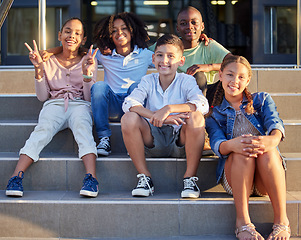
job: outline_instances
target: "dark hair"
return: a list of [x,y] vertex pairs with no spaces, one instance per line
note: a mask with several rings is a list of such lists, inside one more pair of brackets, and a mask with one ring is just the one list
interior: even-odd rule
[[[86,37],[87,35],[86,27],[83,21],[80,19],[76,17],[73,17],[69,19],[64,22],[60,31],[62,34],[63,29],[67,23],[73,20],[77,20],[81,22],[83,30],[83,36]],[[82,56],[86,55],[88,53],[88,49],[86,48],[82,45],[81,45],[78,50],[78,54]]]
[[81,22],[83,30],[84,37],[88,36],[87,35],[86,27],[83,21],[80,19],[76,17],[73,17],[65,21],[63,25],[62,26],[61,30],[59,31],[62,32],[63,30],[63,29],[67,23],[73,20],[77,20]]
[[157,40],[155,50],[156,52],[157,47],[161,46],[162,45],[170,44],[178,48],[181,52],[182,55],[184,51],[184,46],[182,40],[177,36],[173,34],[166,34],[162,36]]
[[[223,59],[223,61],[221,65],[220,71],[223,71],[228,64],[233,63],[240,63],[244,65],[248,70],[249,75],[250,79],[252,75],[252,71],[251,66],[247,59],[242,56],[241,56],[229,54]],[[213,107],[221,104],[223,100],[224,96],[224,90],[222,86],[222,82],[219,82],[212,102],[212,106],[210,106],[209,113],[205,116],[207,117],[211,115],[213,111]],[[246,97],[248,101],[248,103],[245,110],[247,113],[252,114],[255,112],[253,105],[253,99],[252,95],[246,87],[243,92],[243,93]]]
[[112,39],[113,24],[116,19],[120,19],[124,21],[131,34],[131,48],[133,49],[136,44],[140,48],[147,48],[147,43],[150,39],[147,32],[147,28],[145,24],[136,14],[127,12],[124,12],[106,17],[97,22],[94,29],[93,35],[93,43],[96,43],[97,47],[101,49],[109,48],[114,50],[116,47]]
[[202,18],[202,15],[200,11],[196,8],[191,6],[186,6],[182,8],[181,8],[177,15],[177,20],[178,18],[178,16],[183,12],[185,12],[189,10],[193,10],[199,12]]

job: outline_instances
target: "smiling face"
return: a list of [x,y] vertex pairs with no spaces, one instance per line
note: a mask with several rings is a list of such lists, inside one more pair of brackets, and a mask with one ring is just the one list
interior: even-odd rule
[[116,47],[116,48],[121,47],[130,47],[131,45],[131,33],[130,31],[123,20],[121,19],[116,19],[113,23],[112,39]]
[[185,42],[189,43],[194,42],[194,44],[198,44],[199,40],[201,34],[204,29],[204,24],[202,20],[202,17],[199,11],[193,8],[188,8],[190,9],[185,10],[178,15],[177,20],[177,30],[182,39],[185,47]]
[[225,98],[229,101],[231,102],[231,99],[238,98],[243,99],[243,92],[245,88],[249,85],[250,79],[251,78],[249,70],[244,64],[240,63],[232,62],[225,66],[225,68],[221,71],[220,69],[219,74],[220,80],[222,83],[223,88],[225,93]]
[[77,51],[81,45],[84,45],[86,41],[86,37],[84,37],[84,31],[82,23],[78,20],[74,19],[67,22],[62,29],[62,30],[58,35],[58,40],[61,41],[64,50],[65,49],[71,51]]
[[178,47],[171,44],[163,44],[165,45],[157,46],[157,47],[152,57],[152,61],[158,71],[160,75],[160,77],[166,75],[164,76],[170,75],[175,76],[178,66],[183,66],[183,65],[185,61],[185,57],[183,57],[182,52]]

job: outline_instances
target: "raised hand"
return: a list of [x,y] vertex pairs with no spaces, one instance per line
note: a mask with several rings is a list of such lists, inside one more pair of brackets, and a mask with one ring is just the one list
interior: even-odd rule
[[39,51],[35,40],[33,40],[34,50],[30,47],[30,45],[25,42],[26,43],[24,43],[27,48],[29,51],[29,58],[32,63],[33,64],[35,68],[41,67],[43,62],[43,61],[39,53]]
[[96,49],[95,50],[93,54],[92,55],[93,45],[91,45],[89,50],[87,54],[84,58],[82,65],[83,74],[86,75],[91,75],[92,70],[95,64],[96,64],[95,57],[98,50],[98,48]]
[[207,38],[209,37],[204,33],[203,32],[200,36],[200,41],[204,41],[205,46],[208,46],[209,43],[211,38]]

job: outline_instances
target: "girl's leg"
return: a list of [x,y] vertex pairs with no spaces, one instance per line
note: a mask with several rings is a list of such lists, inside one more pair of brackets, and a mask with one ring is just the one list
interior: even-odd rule
[[61,105],[49,104],[43,107],[40,113],[38,123],[34,130],[31,134],[29,138],[26,142],[24,147],[20,151],[20,155],[19,160],[15,169],[13,175],[14,176],[18,175],[19,171],[25,172],[30,165],[35,161],[38,161],[40,153],[43,149],[52,139],[55,134],[63,128],[65,127],[65,120],[64,105],[63,100]]
[[[282,164],[282,160],[276,148],[275,148],[270,151],[258,156],[256,163],[256,172],[259,173],[255,175],[255,185],[259,192],[263,193],[267,192],[270,198],[272,205],[274,213],[274,224],[278,224],[282,225],[289,226],[289,222],[286,211],[286,194],[285,173]],[[290,235],[287,231],[281,231],[275,239],[289,239]],[[270,239],[271,237],[267,238]]]
[[126,112],[121,119],[121,126],[123,137],[124,142],[128,152],[132,160],[134,165],[139,173],[151,177],[151,173],[149,171],[147,167],[145,158],[144,145],[148,147],[153,147],[153,138],[151,134],[150,128],[148,124],[144,118],[140,117],[137,113],[133,112]]
[[25,172],[30,165],[34,162],[31,158],[24,154],[20,154],[19,160],[15,169],[11,177],[17,176],[20,171],[21,171]]
[[200,160],[202,156],[202,152],[204,144],[205,134],[204,118],[201,112],[191,112],[188,119],[186,119],[186,124],[182,126],[180,134],[179,145],[185,145],[186,156],[187,162],[187,166],[186,171],[184,175],[184,178],[196,176],[196,175]]
[[85,167],[86,173],[87,175],[88,173],[92,174],[93,177],[97,179],[96,174],[96,155],[92,153],[88,154],[87,154],[82,157],[83,162]]
[[73,102],[69,103],[68,115],[68,126],[72,131],[76,142],[77,142],[79,150],[79,157],[83,160],[85,167],[86,173],[90,173],[96,179],[96,161],[97,151],[95,142],[92,133],[92,118],[91,111],[90,107],[85,104]]
[[[255,169],[255,159],[247,157],[243,155],[236,153],[231,153],[226,161],[225,166],[225,170],[226,178],[229,184],[232,189],[235,205],[236,211],[236,226],[238,229],[246,225],[251,223],[249,212],[249,205],[248,207],[249,197],[253,184]],[[256,239],[263,240],[262,236],[258,232],[256,236],[252,236],[250,232],[246,231],[242,231],[237,236],[238,238],[247,240]]]

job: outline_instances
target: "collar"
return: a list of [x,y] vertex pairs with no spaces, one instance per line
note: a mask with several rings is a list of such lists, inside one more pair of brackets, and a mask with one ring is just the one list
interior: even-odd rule
[[[163,94],[164,92],[160,84],[159,75],[159,73],[157,73],[156,75],[155,73],[155,78],[157,83],[155,84],[157,84],[157,88],[160,93]],[[164,91],[166,91],[173,85],[177,78],[178,78],[179,74],[177,71],[176,74],[173,80],[166,90]]]
[[[139,49],[137,45],[135,45],[133,51],[129,53],[130,54],[126,56],[128,56],[134,54],[138,54],[139,53]],[[112,54],[112,56],[116,56],[125,57],[121,55],[116,52],[116,49],[113,49]]]
[[[220,106],[221,111],[224,111],[228,108],[232,108],[232,107],[229,102],[224,98],[226,97],[223,97],[223,100],[221,105]],[[248,101],[245,95],[243,95],[242,105],[245,106],[243,105],[247,105]]]

